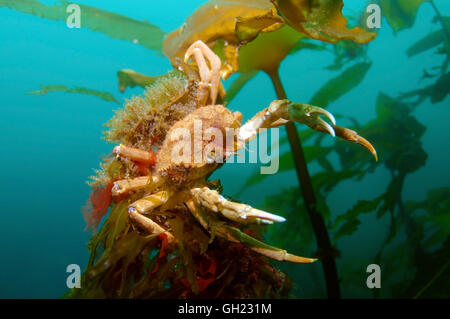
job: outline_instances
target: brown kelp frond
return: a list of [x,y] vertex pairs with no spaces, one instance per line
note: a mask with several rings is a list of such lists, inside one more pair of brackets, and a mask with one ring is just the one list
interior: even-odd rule
[[347,28],[347,20],[342,13],[344,4],[343,0],[304,1],[302,0],[271,0],[277,9],[278,13],[285,19],[285,21],[295,29],[311,38],[328,42],[335,43],[339,40],[349,40],[364,44],[369,42],[376,37],[376,33],[365,31],[363,28],[357,27],[350,29]]
[[41,85],[41,89],[39,90],[28,92],[28,94],[34,94],[39,96],[44,95],[49,92],[62,92],[78,94],[88,95],[96,97],[108,102],[113,102],[119,104],[121,103],[115,98],[113,94],[92,89],[81,87],[68,88],[64,85]]
[[[239,48],[257,38],[260,33],[265,33],[274,31],[283,26],[283,19],[277,15],[274,6],[267,0],[235,0],[231,1],[221,0],[215,0],[207,2],[201,6],[187,19],[185,24],[180,28],[170,33],[163,42],[163,52],[171,61],[174,66],[178,67],[179,63],[190,45],[197,40],[201,40],[210,46],[218,54],[222,57],[222,74],[224,78],[227,78],[233,73],[241,69],[238,60],[239,54]],[[300,39],[296,36],[293,42],[293,45]],[[258,56],[252,55],[253,59],[258,59]],[[271,49],[269,45],[263,49]],[[265,58],[271,54],[264,54]],[[278,50],[279,46],[273,46]]]
[[136,86],[141,86],[139,87],[145,88],[155,83],[159,78],[170,76],[170,74],[165,74],[158,76],[148,76],[144,74],[138,73],[133,70],[129,69],[122,69],[117,72],[118,83],[119,87],[119,91],[124,92],[128,87],[132,88]]
[[347,29],[347,19],[342,15],[343,0],[310,1],[298,0],[211,0],[201,6],[188,18],[183,26],[167,35],[163,44],[163,52],[171,61],[174,67],[178,67],[188,47],[197,40],[201,40],[213,49],[222,59],[222,76],[226,78],[238,71],[243,73],[261,69],[266,72],[272,72],[277,69],[283,59],[295,48],[299,41],[303,37],[334,43],[340,40],[348,40],[358,43],[366,43],[374,39],[376,34],[358,27]]
[[[270,265],[265,257],[253,252],[243,244],[231,243],[218,237],[213,242],[203,229],[185,207],[180,206],[161,215],[157,214],[151,218],[164,225],[175,235],[176,241],[169,241],[165,234],[153,235],[137,232],[129,223],[127,212],[127,201],[123,200],[119,203],[113,204],[108,218],[101,229],[90,241],[91,258],[87,268],[83,275],[81,288],[72,290],[66,297],[77,298],[237,298],[275,298],[286,297],[291,287],[290,279]],[[261,235],[259,228],[252,225],[242,231],[260,239]]]
[[429,1],[427,0],[380,0],[379,3],[381,7],[383,14],[387,21],[390,25],[395,33],[405,29],[411,28],[415,22],[417,13],[420,7],[424,3]]
[[160,78],[146,89],[143,96],[136,96],[131,99],[126,101],[125,108],[115,111],[115,116],[105,125],[110,129],[105,132],[105,138],[108,142],[117,143],[121,143],[149,150],[152,140],[157,148],[163,140],[166,133],[174,122],[181,119],[196,107],[192,104],[179,104],[174,101],[178,96],[182,95],[188,82],[185,76],[181,72],[173,71],[168,76]]
[[[82,17],[80,25],[83,28],[87,28],[93,31],[101,33],[114,39],[118,39],[134,43],[155,51],[161,51],[162,42],[164,37],[164,32],[158,27],[146,21],[137,20],[126,16],[82,4],[78,4]],[[66,21],[68,17],[67,8],[71,2],[65,1],[58,1],[52,6],[37,0],[2,0],[0,3],[0,8],[4,7],[24,13],[33,15],[43,19]]]

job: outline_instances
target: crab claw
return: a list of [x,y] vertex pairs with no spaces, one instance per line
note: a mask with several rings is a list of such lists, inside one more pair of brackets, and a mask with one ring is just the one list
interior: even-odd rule
[[200,222],[201,225],[211,233],[213,228],[215,236],[222,238],[235,243],[241,243],[256,252],[267,257],[280,261],[288,261],[290,262],[308,264],[317,261],[317,259],[298,256],[289,253],[285,250],[266,244],[248,235],[237,228],[227,225],[219,220],[215,214],[209,214],[199,206],[200,205],[193,200],[186,203],[188,208],[196,219]]
[[378,156],[376,151],[372,144],[364,138],[358,135],[356,131],[342,127],[335,125],[333,126],[335,133],[336,131],[336,135],[348,141],[350,141],[358,144],[364,147],[371,152],[377,162],[378,160]]
[[[289,103],[286,107],[286,113],[283,117],[288,120],[299,122],[307,125],[313,129],[327,133],[333,136],[337,136],[349,141],[356,143],[363,146],[371,152],[377,162],[378,158],[377,153],[374,147],[367,140],[360,136],[359,136],[357,132],[337,125],[334,116],[329,112],[319,107],[311,105],[299,103]],[[329,119],[332,124],[326,123],[320,116],[322,115]]]
[[200,205],[220,214],[229,219],[237,222],[248,223],[272,224],[275,222],[283,222],[287,220],[283,217],[257,209],[245,204],[233,202],[226,199],[216,191],[205,187],[201,188],[194,188],[190,190],[196,200]]
[[[286,99],[272,101],[269,106],[258,113],[252,118],[239,128],[238,140],[243,144],[251,140],[256,137],[259,129],[271,128],[286,124],[291,121],[302,123],[317,131],[328,133],[334,137],[338,136],[346,140],[354,142],[363,146],[370,151],[377,161],[378,158],[375,149],[367,140],[358,135],[355,131],[341,127],[336,125],[336,121],[333,115],[324,109],[316,106],[300,103],[294,103]],[[331,123],[324,120],[321,116],[326,117]]]
[[333,115],[329,112],[322,108],[315,106],[307,104],[299,103],[289,103],[286,108],[287,118],[285,119],[289,120],[302,123],[316,130],[328,133],[334,137],[336,135],[332,125],[329,124],[320,117],[322,115],[329,119],[333,125],[336,125],[336,121]]

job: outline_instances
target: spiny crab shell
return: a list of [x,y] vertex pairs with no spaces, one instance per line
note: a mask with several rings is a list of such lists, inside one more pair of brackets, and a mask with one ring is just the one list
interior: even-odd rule
[[[172,183],[179,184],[203,178],[216,169],[224,162],[227,156],[235,153],[235,141],[231,142],[226,140],[230,129],[236,130],[240,127],[243,115],[239,112],[232,112],[221,105],[209,105],[197,109],[173,125],[169,131],[158,154],[158,160],[156,166],[157,173]],[[205,140],[202,134],[212,128],[221,131],[222,140],[217,140],[217,136],[213,135]],[[209,145],[213,151],[222,148],[221,154],[211,154],[205,155],[205,149]],[[187,141],[182,140],[177,132],[182,130],[189,133],[189,137]],[[190,154],[182,154],[187,148]],[[186,142],[190,145],[181,145]]]

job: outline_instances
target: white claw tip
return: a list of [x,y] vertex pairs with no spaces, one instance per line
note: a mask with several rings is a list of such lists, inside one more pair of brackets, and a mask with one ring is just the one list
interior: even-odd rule
[[328,117],[333,124],[334,125],[336,125],[336,120],[333,114],[331,113],[330,112]]
[[332,137],[335,137],[336,135],[333,127],[321,119],[319,119],[323,124],[325,127],[325,128]]
[[117,155],[118,155],[120,151],[120,145],[115,147],[114,146],[113,153]]
[[118,195],[120,193],[121,189],[119,185],[115,183],[114,182],[114,186],[112,188],[112,192],[113,196]]
[[332,137],[336,137],[335,132],[333,129],[331,131],[330,129],[330,134]]
[[286,222],[286,218],[282,217],[281,216],[278,222]]
[[286,220],[287,219],[281,216],[276,215],[272,215],[272,220],[275,222],[285,222]]

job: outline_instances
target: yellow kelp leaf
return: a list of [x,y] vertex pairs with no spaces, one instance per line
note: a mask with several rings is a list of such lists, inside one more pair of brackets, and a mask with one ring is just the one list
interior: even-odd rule
[[227,92],[225,100],[229,103],[243,86],[259,71],[263,71],[269,74],[273,74],[287,55],[299,50],[307,48],[315,50],[323,49],[318,46],[310,45],[303,43],[302,39],[308,39],[290,27],[286,25],[274,32],[264,33],[260,34],[255,40],[241,47],[239,51],[239,71],[242,75],[235,81],[239,82],[232,84]]
[[415,21],[416,15],[419,8],[424,2],[428,2],[428,0],[380,0],[380,4],[382,9],[382,12],[393,29],[395,33],[404,29],[412,27]]
[[[260,33],[269,32],[279,29],[283,26],[283,20],[277,14],[275,9],[269,0],[214,0],[208,2],[200,7],[188,18],[183,26],[168,35],[163,44],[163,52],[171,61],[174,66],[178,67],[183,60],[184,54],[190,45],[197,40],[201,40],[216,51],[217,54],[221,56],[224,63],[222,71],[225,78],[239,69],[238,65],[239,47],[255,39]],[[260,52],[260,55],[266,55],[266,52]]]
[[367,43],[375,38],[376,34],[366,31],[358,26],[351,29],[347,29],[347,20],[342,14],[343,0],[271,0],[278,10],[278,12],[286,21],[291,26],[311,38],[323,41],[334,43],[340,40],[351,40],[360,43]]
[[[164,32],[158,27],[153,25],[146,21],[137,20],[118,14],[95,8],[90,6],[79,4],[81,16],[81,28],[87,27],[93,31],[100,32],[112,38],[128,41],[139,44],[152,50],[161,51],[161,47],[164,35]],[[0,7],[7,7],[20,12],[37,16],[45,19],[66,21],[70,14],[65,11],[71,2],[63,1],[59,1],[54,5],[48,5],[35,0],[0,0]]]
[[247,72],[255,70],[261,70],[270,73],[277,70],[280,64],[284,59],[294,48],[304,36],[289,26],[286,25],[274,32],[260,34],[256,39],[240,48],[239,53],[239,72]]
[[[294,20],[290,20],[277,14],[276,9],[270,0],[212,0],[198,8],[186,21],[182,27],[168,35],[163,44],[163,52],[171,61],[175,68],[180,66],[186,51],[191,44],[197,40],[202,40],[220,56],[223,62],[222,75],[226,78],[236,71],[245,72],[260,70],[270,73],[277,69],[284,58],[298,43],[301,38],[307,36],[311,38],[332,42],[342,39],[352,40],[361,43],[365,43],[373,39],[377,35],[365,31],[360,28],[346,29],[347,20],[342,16],[341,11],[343,5],[342,1],[331,0],[297,1],[301,5],[292,12]],[[280,0],[275,2],[282,10],[289,2]],[[286,25],[286,19],[292,26]]]

